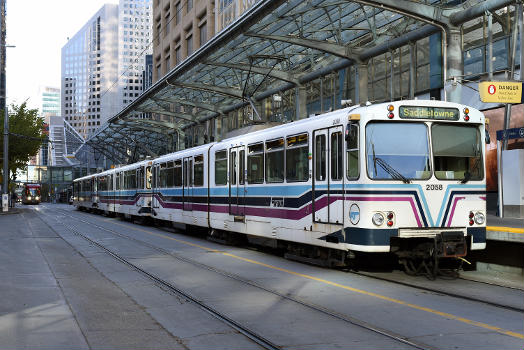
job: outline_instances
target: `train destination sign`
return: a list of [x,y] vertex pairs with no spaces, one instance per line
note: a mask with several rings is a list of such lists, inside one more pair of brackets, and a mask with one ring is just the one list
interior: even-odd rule
[[400,118],[411,119],[424,119],[447,120],[459,120],[459,110],[455,108],[430,107],[414,106],[401,106],[399,109],[399,114]]
[[521,103],[523,100],[522,92],[523,88],[522,82],[479,82],[479,88],[480,98],[482,102],[489,103]]

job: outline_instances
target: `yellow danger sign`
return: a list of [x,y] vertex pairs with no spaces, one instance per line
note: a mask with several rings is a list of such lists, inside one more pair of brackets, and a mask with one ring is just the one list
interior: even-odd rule
[[489,103],[522,103],[522,98],[523,82],[479,82],[479,88],[480,98],[482,102]]

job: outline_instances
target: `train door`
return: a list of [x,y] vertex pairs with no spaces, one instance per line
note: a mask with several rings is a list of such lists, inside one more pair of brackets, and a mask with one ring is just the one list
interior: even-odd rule
[[151,202],[152,208],[159,208],[159,168],[160,164],[155,164],[151,167],[151,190],[152,188]]
[[187,157],[183,159],[183,210],[192,211],[193,191],[193,161],[192,157]]
[[145,165],[145,175],[144,173],[145,189],[147,194],[144,200],[145,200],[144,206],[153,206],[153,200],[152,202],[153,192],[153,172],[152,167],[151,165],[147,165],[146,167]]
[[343,188],[343,127],[341,126],[337,126],[325,129],[315,130],[313,134],[313,169],[313,208],[314,222],[337,224],[343,224],[343,205],[344,201]]
[[229,152],[229,172],[230,176],[229,187],[229,193],[230,215],[241,216],[245,215],[244,207],[245,187],[246,170],[245,161],[246,157],[245,150],[245,146],[231,148]]

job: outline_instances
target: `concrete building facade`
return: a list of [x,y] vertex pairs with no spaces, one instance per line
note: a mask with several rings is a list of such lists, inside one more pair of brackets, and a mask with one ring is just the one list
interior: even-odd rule
[[203,45],[212,37],[215,35],[215,28],[214,1],[210,0],[153,0],[153,7],[153,82],[155,82]]

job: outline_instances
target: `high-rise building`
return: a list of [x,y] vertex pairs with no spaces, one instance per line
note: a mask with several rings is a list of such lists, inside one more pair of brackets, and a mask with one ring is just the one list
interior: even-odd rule
[[60,100],[61,94],[60,96],[61,91],[59,88],[51,87],[43,87],[40,89],[41,93],[41,115],[46,123],[49,124],[49,118],[52,116],[58,116],[61,114],[60,109]]
[[116,114],[119,109],[117,85],[118,71],[118,5],[106,4],[70,39],[62,49],[61,77],[62,83],[62,89],[61,100],[63,117],[68,122],[85,138],[91,134],[102,124],[112,116]]
[[146,66],[146,56],[152,53],[151,39],[152,33],[152,0],[119,0],[118,41],[119,48],[118,59],[118,89],[120,106],[119,111],[139,96],[143,90],[143,72]]
[[72,37],[62,49],[62,113],[65,120],[85,138],[89,137],[97,128],[139,96],[143,90],[142,74],[145,68],[145,57],[151,50],[152,0],[120,0],[118,4],[106,4]]

